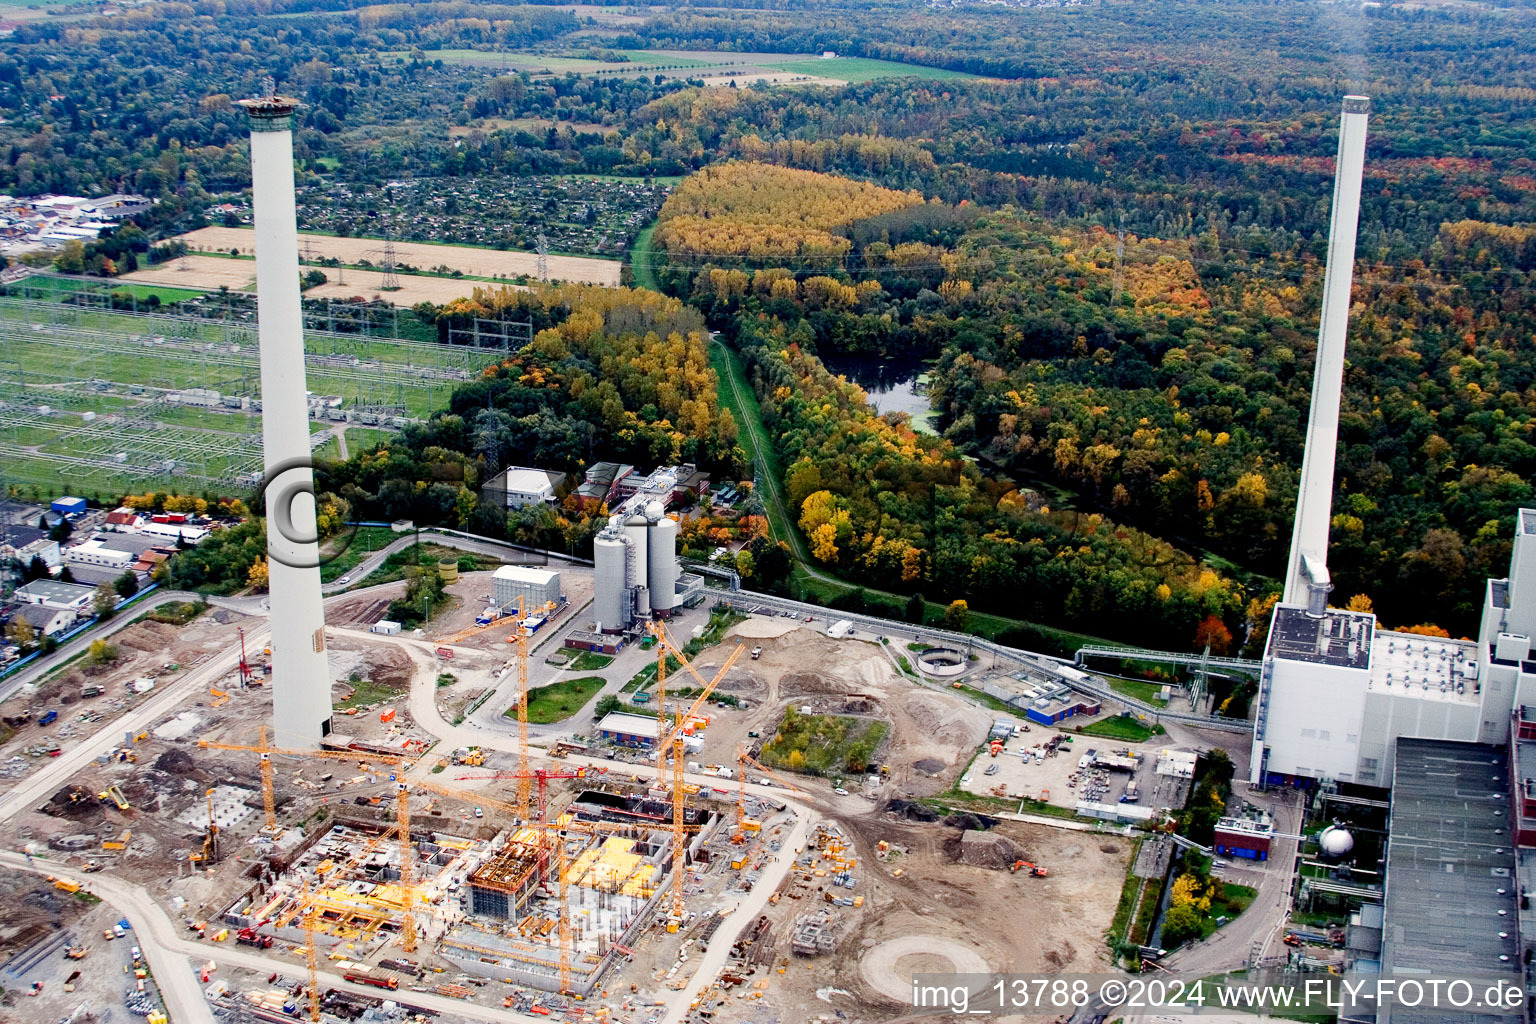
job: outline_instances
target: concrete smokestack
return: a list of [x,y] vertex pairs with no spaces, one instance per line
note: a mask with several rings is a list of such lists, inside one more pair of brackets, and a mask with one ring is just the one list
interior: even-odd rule
[[292,146],[292,119],[298,100],[274,95],[239,102],[249,117],[252,171],[267,518],[274,730],[276,746],[317,749],[331,722],[330,678],[326,656],[313,479],[310,457]]
[[1326,610],[1327,593],[1332,587],[1326,564],[1342,384],[1370,100],[1361,96],[1345,96],[1336,164],[1336,175],[1311,409],[1288,567],[1282,604],[1308,607],[1309,614],[1320,615]]

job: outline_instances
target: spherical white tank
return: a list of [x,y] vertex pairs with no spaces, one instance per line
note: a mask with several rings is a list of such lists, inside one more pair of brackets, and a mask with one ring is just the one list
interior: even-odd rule
[[1348,830],[1336,825],[1330,825],[1319,834],[1318,841],[1321,850],[1324,855],[1331,858],[1341,858],[1347,855],[1352,851],[1354,844],[1353,836]]
[[680,574],[676,553],[679,528],[678,523],[662,514],[650,531],[648,583],[651,607],[656,613],[669,614],[676,606],[676,582]]
[[[647,585],[648,545],[649,524],[643,515],[630,516],[625,522],[624,533],[631,546],[630,576],[626,579],[630,587],[642,587]],[[650,611],[648,607],[636,609],[636,615]]]
[[623,535],[605,530],[594,538],[595,593],[593,607],[593,616],[602,632],[620,632],[629,625],[625,612],[626,600],[626,564],[628,548]]

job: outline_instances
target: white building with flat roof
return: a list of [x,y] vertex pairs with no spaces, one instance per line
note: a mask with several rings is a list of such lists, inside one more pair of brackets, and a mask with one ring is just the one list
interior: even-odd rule
[[563,478],[564,474],[552,474],[543,470],[521,467],[511,467],[505,471],[503,483],[505,491],[505,504],[507,508],[521,508],[529,505],[550,504],[555,501],[555,487],[559,478]]
[[90,606],[95,592],[93,587],[41,579],[35,580],[16,590],[14,596],[21,603],[42,605],[57,609],[80,610]]
[[87,565],[125,571],[139,558],[136,554],[110,547],[100,538],[94,538],[84,543],[68,547],[63,550],[63,556],[66,563]]
[[493,602],[496,607],[507,613],[517,612],[518,600],[522,599],[524,612],[535,613],[549,604],[558,605],[562,599],[562,585],[559,573],[548,569],[526,566],[504,565],[497,569],[493,575]]

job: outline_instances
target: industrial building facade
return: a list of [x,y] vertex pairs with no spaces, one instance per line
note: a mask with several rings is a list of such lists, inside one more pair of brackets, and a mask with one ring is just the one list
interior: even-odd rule
[[522,566],[505,565],[498,568],[493,575],[493,603],[503,614],[517,612],[521,598],[523,610],[531,614],[536,613],[547,605],[558,605],[562,599],[562,585],[559,573],[551,570]]
[[602,719],[597,728],[600,737],[621,746],[647,749],[655,746],[658,740],[659,728],[656,717],[630,714],[621,712],[611,712]]

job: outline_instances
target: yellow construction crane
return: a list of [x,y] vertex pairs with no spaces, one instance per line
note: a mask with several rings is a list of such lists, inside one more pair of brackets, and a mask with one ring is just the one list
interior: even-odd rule
[[736,816],[736,827],[732,837],[732,843],[740,844],[746,842],[746,831],[745,795],[746,767],[751,765],[793,792],[801,792],[798,788],[777,774],[768,769],[753,758],[742,748],[738,748],[737,756],[738,770],[738,786]]
[[[656,681],[657,713],[657,733],[658,739],[665,733],[669,726],[666,710],[666,675],[668,651],[667,637],[662,623],[658,621],[650,624],[650,630],[657,642],[657,664]],[[658,742],[657,775],[657,783],[663,787],[666,783],[666,758],[660,754],[663,748]]]
[[402,775],[406,764],[416,761],[416,756],[408,754],[379,754],[356,751],[293,749],[270,746],[267,741],[266,726],[261,726],[258,745],[254,746],[221,743],[199,740],[198,747],[206,749],[256,753],[260,755],[261,780],[267,831],[276,832],[272,755],[306,758],[322,758],[374,763],[387,763],[397,767],[397,776]]
[[546,614],[554,608],[554,603],[546,603],[536,611],[527,610],[520,595],[512,634],[506,640],[515,645],[515,669],[517,678],[518,770],[517,801],[518,817],[524,820],[528,818],[531,784],[528,737],[528,634],[525,621],[533,614]]
[[565,837],[567,833],[591,836],[604,835],[629,835],[646,826],[572,820],[568,816],[554,821],[529,822],[519,817],[519,809],[515,803],[451,788],[423,780],[416,780],[413,786],[468,803],[480,804],[513,816],[521,827],[537,830],[544,834],[540,841],[540,864],[544,863],[544,849],[552,836],[557,850],[556,860],[559,889],[559,979],[561,994],[570,994],[572,940],[567,899],[568,887],[568,866],[566,858]]
[[[261,754],[261,774],[268,833],[276,833],[272,756],[279,755],[309,758],[315,757],[356,761],[360,763],[386,763],[394,767],[397,783],[397,830],[402,885],[414,895],[414,859],[410,844],[410,817],[407,788],[404,784],[406,765],[415,759],[405,754],[376,754],[354,751],[300,750],[272,747],[267,744],[265,725],[259,732],[259,745],[255,747],[199,741],[199,748],[252,752]],[[402,932],[402,950],[412,952],[416,947],[416,931],[412,907],[413,899],[408,899],[403,913]]]
[[[683,878],[686,838],[684,823],[684,753],[683,732],[685,723],[697,713],[745,649],[744,645],[739,644],[711,680],[705,680],[683,655],[680,650],[675,651],[681,666],[698,680],[703,690],[687,711],[679,710],[670,731],[657,744],[658,761],[664,765],[667,749],[671,748],[673,761],[672,797],[673,803],[673,819],[672,912],[668,924],[668,932],[676,932],[683,919]],[[665,627],[658,627],[658,632],[665,636]]]

